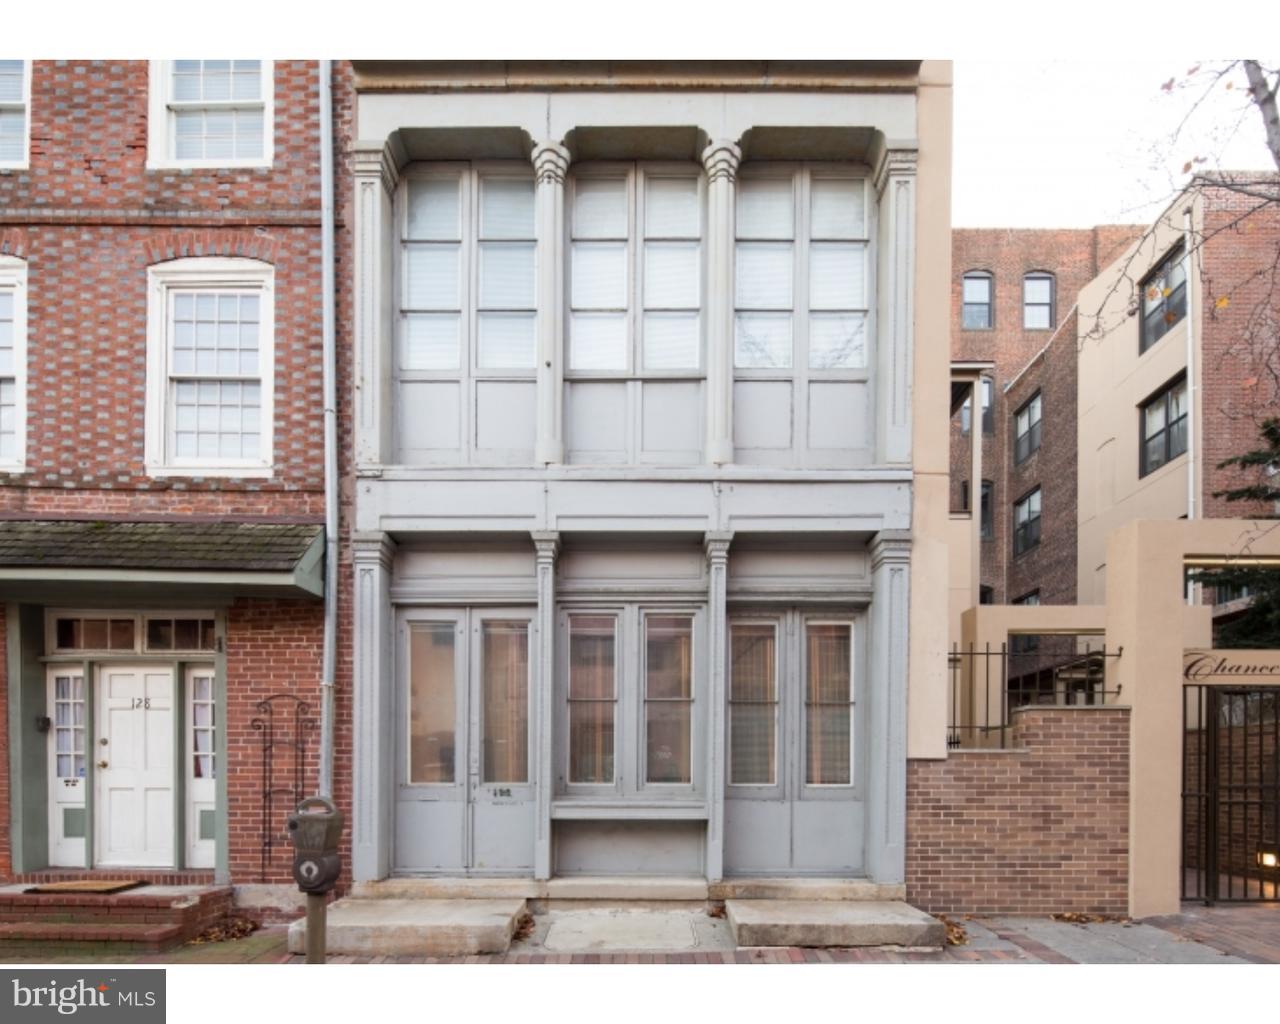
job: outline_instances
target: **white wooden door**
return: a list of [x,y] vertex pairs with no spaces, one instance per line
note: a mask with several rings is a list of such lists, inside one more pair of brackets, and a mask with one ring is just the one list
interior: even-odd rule
[[172,866],[174,862],[174,773],[173,670],[168,667],[103,667],[98,670],[97,713],[97,736],[107,742],[95,746],[97,800],[95,805],[96,863],[105,866]]

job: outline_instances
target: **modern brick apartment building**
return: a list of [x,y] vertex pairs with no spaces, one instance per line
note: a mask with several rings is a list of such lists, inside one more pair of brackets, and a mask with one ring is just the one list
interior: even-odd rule
[[[952,237],[952,358],[958,361],[989,363],[982,376],[982,494],[976,502],[968,496],[970,414],[967,406],[952,416],[952,510],[977,509],[980,519],[980,582],[983,602],[1000,604],[1035,598],[1046,604],[1070,604],[1075,602],[1075,450],[1076,416],[1075,300],[1077,293],[1120,253],[1141,228],[1118,225],[1084,229],[954,229]],[[1015,542],[1016,504],[1030,505],[1039,500],[1038,542]],[[1022,442],[1018,440],[1018,415],[1022,414]]]
[[[317,61],[0,61],[0,561],[0,598],[4,604],[0,708],[8,736],[0,770],[0,879],[93,873],[241,883],[280,882],[290,877],[282,814],[316,785],[323,611],[324,485],[322,372],[320,115]],[[347,705],[339,702],[338,745],[346,746]],[[336,796],[347,803],[347,774],[339,772]]]

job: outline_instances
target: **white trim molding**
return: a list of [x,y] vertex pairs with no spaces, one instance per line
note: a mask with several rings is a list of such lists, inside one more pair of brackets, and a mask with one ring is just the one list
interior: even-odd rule
[[[148,267],[147,380],[145,423],[145,465],[148,476],[163,476],[263,478],[273,476],[274,376],[274,266],[263,261],[238,257],[195,257],[169,261]],[[171,449],[170,438],[176,413],[170,393],[173,325],[170,300],[174,291],[192,289],[259,293],[258,365],[256,374],[233,373],[224,376],[260,385],[258,456],[253,458],[209,457],[177,457]],[[217,379],[218,373],[200,375]]]
[[[178,101],[174,95],[174,60],[151,60],[149,64],[148,105],[148,149],[146,165],[148,169],[185,169],[242,167],[257,168],[270,168],[273,162],[274,142],[274,61],[260,60],[261,85],[260,97],[255,99],[202,100]],[[178,109],[241,111],[260,108],[262,112],[262,151],[261,156],[181,159],[175,155],[175,114]]]
[[31,116],[32,76],[33,61],[27,59],[23,62],[23,74],[22,91],[20,100],[0,100],[0,111],[20,110],[24,116],[22,151],[20,157],[15,160],[0,159],[0,171],[28,169],[30,161],[30,147],[32,120]]
[[28,322],[27,317],[27,261],[17,257],[0,255],[0,294],[12,295],[12,368],[7,372],[0,370],[0,383],[12,379],[14,388],[14,447],[11,458],[0,454],[0,472],[26,472],[26,459]]

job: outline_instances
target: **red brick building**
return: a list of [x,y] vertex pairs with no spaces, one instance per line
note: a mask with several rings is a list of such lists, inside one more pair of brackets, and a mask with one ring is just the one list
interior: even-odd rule
[[[243,884],[287,882],[290,850],[280,828],[284,811],[317,786],[323,605],[324,503],[320,86],[316,61],[2,61],[0,95],[8,121],[0,138],[0,596],[4,604],[0,707],[9,740],[0,775],[0,839],[0,879],[116,872]],[[338,696],[337,747],[349,753],[349,701]],[[344,124],[343,66],[333,73],[336,120]],[[349,676],[348,644],[340,637],[337,678],[340,695]],[[336,798],[348,806],[347,773],[337,772]]]
[[[984,384],[982,457],[984,493],[981,497],[981,584],[984,603],[1009,603],[1035,595],[1042,604],[1075,603],[1075,445],[1076,423],[1075,299],[1080,289],[1115,259],[1141,228],[1120,225],[1083,229],[957,229],[953,230],[952,355],[954,360],[991,362]],[[952,509],[969,509],[969,411],[967,407],[952,418]],[[1039,542],[1014,548],[1015,504],[1039,492]],[[1023,447],[1017,451],[1017,417],[1023,413]]]

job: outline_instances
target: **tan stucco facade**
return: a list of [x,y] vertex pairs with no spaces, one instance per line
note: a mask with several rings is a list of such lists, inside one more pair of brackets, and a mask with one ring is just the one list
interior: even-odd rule
[[1188,368],[1188,331],[1192,332],[1195,351],[1193,381],[1200,379],[1200,351],[1196,317],[1202,307],[1200,274],[1189,272],[1188,314],[1145,352],[1140,352],[1141,313],[1138,286],[1146,274],[1182,239],[1186,228],[1184,211],[1191,209],[1194,236],[1201,235],[1202,201],[1199,191],[1184,194],[1155,221],[1150,230],[1080,293],[1078,325],[1078,533],[1077,592],[1080,603],[1104,601],[1108,577],[1107,537],[1119,527],[1136,519],[1175,519],[1188,513],[1188,472],[1201,465],[1200,436],[1194,426],[1203,422],[1198,389],[1193,388],[1191,455],[1179,456],[1145,476],[1140,476],[1140,406]]
[[917,91],[918,150],[914,356],[913,375],[913,494],[907,756],[913,757],[945,757],[947,701],[946,633],[935,625],[949,620],[949,591],[939,583],[949,571],[949,437],[948,433],[951,251],[952,66],[950,61],[923,61]]

